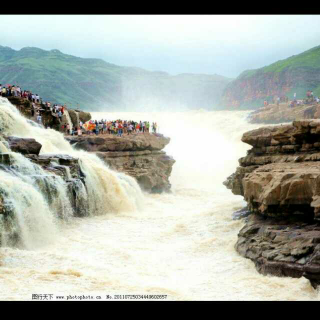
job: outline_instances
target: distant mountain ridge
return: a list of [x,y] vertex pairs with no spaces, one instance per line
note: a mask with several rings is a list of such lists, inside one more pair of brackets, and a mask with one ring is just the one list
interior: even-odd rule
[[253,109],[262,106],[265,99],[271,101],[276,96],[286,96],[292,100],[295,92],[297,95],[297,99],[302,99],[306,97],[306,90],[313,90],[315,96],[320,96],[320,45],[300,54],[292,56],[286,59],[280,60],[270,65],[257,69],[244,71],[233,81],[228,84],[224,90],[223,96],[221,101],[223,105],[230,108]]
[[27,47],[17,50],[7,47],[0,46],[0,84],[16,84],[41,96],[44,100],[56,103],[65,103],[72,108],[78,108],[90,111],[124,110],[141,111],[170,110],[174,107],[187,109],[204,108],[212,110],[219,107],[222,93],[225,87],[232,79],[218,75],[192,74],[181,74],[173,76],[161,71],[152,72],[136,67],[124,67],[109,63],[101,59],[82,58],[66,54],[56,49],[49,51],[33,47]]

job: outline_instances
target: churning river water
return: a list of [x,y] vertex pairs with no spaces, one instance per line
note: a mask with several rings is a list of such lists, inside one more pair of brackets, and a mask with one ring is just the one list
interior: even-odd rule
[[[241,137],[244,132],[260,126],[248,124],[246,118],[249,112],[223,111],[210,112],[200,110],[187,112],[135,113],[93,113],[93,119],[117,119],[157,121],[160,132],[172,139],[164,150],[176,160],[171,174],[172,193],[152,195],[148,194],[138,195],[140,206],[132,206],[128,203],[116,202],[105,213],[84,218],[71,218],[57,226],[52,233],[45,232],[49,241],[22,249],[6,247],[0,248],[0,300],[32,300],[32,294],[75,295],[100,295],[104,300],[107,295],[143,294],[154,295],[167,295],[167,300],[318,300],[319,296],[306,279],[281,278],[257,274],[253,262],[238,255],[234,248],[238,232],[245,222],[232,219],[232,213],[246,205],[242,197],[233,195],[222,183],[226,177],[235,171],[239,158],[245,155],[250,146],[241,142]],[[121,210],[115,210],[117,205],[122,205]]]

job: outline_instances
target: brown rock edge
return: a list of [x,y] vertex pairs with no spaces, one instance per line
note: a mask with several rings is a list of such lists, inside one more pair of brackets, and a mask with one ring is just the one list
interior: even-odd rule
[[270,274],[278,276],[307,277],[315,288],[320,282],[320,135],[320,120],[311,119],[295,121],[289,125],[285,125],[261,128],[247,132],[242,136],[242,141],[252,146],[245,157],[239,159],[240,166],[235,171],[224,183],[234,194],[244,196],[251,214],[246,219],[246,225],[240,230],[235,247],[239,254],[254,261],[257,270],[263,274]]
[[68,136],[66,138],[75,148],[85,150],[89,152],[93,152],[98,156],[113,170],[126,173],[126,174],[135,178],[143,190],[154,193],[165,192],[170,191],[171,186],[169,179],[175,160],[166,154],[162,149],[170,142],[170,138],[165,137],[160,134],[152,134],[146,133],[144,134],[137,134],[127,135],[120,137],[108,134],[93,136]]

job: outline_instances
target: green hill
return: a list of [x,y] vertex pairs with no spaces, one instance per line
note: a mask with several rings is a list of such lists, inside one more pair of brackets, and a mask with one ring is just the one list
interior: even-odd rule
[[302,99],[306,97],[306,90],[313,90],[315,96],[320,96],[320,45],[297,55],[295,55],[283,60],[280,60],[272,64],[259,69],[245,71],[225,88],[222,99],[224,106],[229,106],[252,109],[261,106],[264,100],[272,101],[275,96],[286,96],[291,100],[295,92],[297,95],[297,99]]
[[17,51],[7,47],[0,46],[0,84],[16,84],[39,95],[46,101],[50,101],[54,103],[65,103],[72,108],[79,108],[90,111],[107,110],[162,110],[175,108],[203,108],[214,109],[218,106],[223,90],[232,79],[217,75],[185,74],[172,76],[164,72],[151,72],[140,68],[119,66],[108,63],[100,59],[86,59],[64,54],[58,50],[52,50],[48,51],[32,47],[27,47]]

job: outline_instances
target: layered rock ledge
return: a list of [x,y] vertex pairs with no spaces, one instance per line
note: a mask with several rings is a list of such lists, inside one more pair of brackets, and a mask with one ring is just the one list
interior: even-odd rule
[[94,153],[98,156],[112,169],[121,172],[123,172],[135,178],[143,190],[156,193],[165,191],[169,191],[171,186],[169,180],[173,165],[176,161],[161,150],[170,142],[170,138],[165,137],[160,134],[147,134],[135,134],[119,137],[108,134],[96,136],[69,136],[65,138],[76,148]]
[[320,105],[315,103],[311,105],[309,104],[296,105],[292,107],[287,103],[280,103],[279,105],[273,104],[260,108],[250,113],[248,119],[250,123],[257,124],[278,124],[287,122],[291,122],[295,120],[314,119],[320,118]]
[[247,202],[251,213],[244,227],[239,233],[236,249],[241,255],[254,261],[258,271],[264,274],[271,274],[279,276],[304,277],[308,278],[315,287],[320,283],[320,140],[320,120],[306,120],[294,121],[292,124],[261,128],[247,132],[242,136],[242,141],[252,146],[245,157],[239,159],[240,165],[224,184],[235,194],[242,195]]
[[[63,124],[68,124],[67,114],[64,114],[60,122],[58,115],[53,113],[50,109],[41,104],[35,103],[36,107],[38,107],[41,111],[42,121],[44,125],[49,127],[58,131],[64,131],[61,126]],[[33,110],[32,103],[28,99],[24,99],[20,97],[9,96],[7,98],[11,104],[15,105],[18,110],[27,118],[31,120],[36,121],[36,114],[32,115],[32,108]],[[84,123],[91,119],[91,114],[87,112],[82,111],[82,110],[66,108],[66,110],[70,117],[71,122],[74,127],[79,127],[79,121],[82,121]]]
[[[81,191],[85,186],[85,176],[81,169],[79,159],[66,154],[46,154],[44,155],[38,154],[43,146],[34,139],[28,139],[10,136],[10,137],[1,136],[3,143],[10,147],[12,151],[20,153],[25,157],[42,168],[46,174],[30,173],[30,177],[34,179],[34,183],[41,189],[47,198],[49,206],[54,202],[57,191],[53,182],[58,177],[62,178],[67,183],[67,195],[71,203],[74,216],[87,216],[89,213],[87,207],[86,199],[81,196]],[[1,170],[19,172],[20,169],[17,165],[13,152],[0,153],[0,166]],[[4,190],[0,190],[0,218],[13,216],[12,210],[10,202],[6,201],[7,197]],[[20,235],[13,235],[12,244],[14,245]]]

